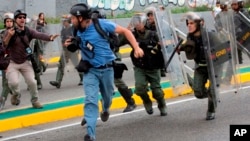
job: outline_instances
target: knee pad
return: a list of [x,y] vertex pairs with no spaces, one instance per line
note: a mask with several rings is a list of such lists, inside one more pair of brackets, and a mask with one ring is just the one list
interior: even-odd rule
[[162,99],[164,96],[164,94],[161,88],[156,88],[152,89],[153,98],[157,100]]

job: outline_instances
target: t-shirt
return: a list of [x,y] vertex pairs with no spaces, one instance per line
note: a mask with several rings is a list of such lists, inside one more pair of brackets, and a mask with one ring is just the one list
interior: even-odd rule
[[221,12],[221,8],[219,7],[215,7],[213,8],[214,16],[215,18],[217,14]]
[[[81,50],[82,60],[86,60],[90,62],[90,64],[94,67],[99,67],[108,63],[112,62],[116,58],[113,52],[110,48],[110,44],[108,40],[104,39],[96,30],[93,23],[92,23],[82,32],[79,30],[78,29],[77,36],[79,36],[81,38],[81,42],[80,46]],[[113,33],[115,32],[116,24],[108,20],[104,19],[99,19],[100,24],[102,29],[108,34],[109,33]]]

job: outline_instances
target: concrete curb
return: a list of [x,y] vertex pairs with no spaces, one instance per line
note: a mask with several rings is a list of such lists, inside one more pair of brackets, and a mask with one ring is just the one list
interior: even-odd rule
[[[79,117],[83,116],[83,103],[84,97],[78,97],[80,98],[71,99],[66,101],[62,101],[46,104],[44,104],[44,108],[42,109],[34,109],[30,107],[16,110],[8,111],[0,113],[0,132],[16,129],[35,125],[66,119],[75,117]],[[171,98],[192,93],[191,89],[186,90],[186,91],[179,95],[175,95],[172,90],[170,86],[169,82],[164,82],[162,83],[161,83],[163,90],[165,94],[165,99]],[[116,92],[115,96],[114,96],[110,110],[119,109],[123,108],[127,106],[125,102],[118,92]],[[137,105],[141,105],[142,103],[140,97],[134,94],[133,97],[134,98]],[[150,92],[149,91],[150,97],[151,98],[153,102],[154,100],[152,97],[152,93]],[[99,101],[99,109],[101,109],[101,104]]]
[[[60,101],[52,103],[44,104],[44,108],[42,109],[34,109],[30,107],[11,111],[8,111],[0,113],[0,132],[27,127],[35,125],[67,119],[77,117],[82,117],[84,113],[83,112],[83,105],[84,97],[78,97],[80,98],[70,99],[66,101]],[[165,95],[164,98],[167,99],[190,94],[192,93],[192,90],[188,87],[190,86],[184,86],[185,90],[180,94],[178,95],[174,94],[173,90],[171,87],[169,82],[162,82],[161,85],[163,89]],[[120,109],[126,107],[126,103],[125,102],[118,92],[115,93],[110,110]],[[238,76],[241,80],[242,83],[249,82],[250,80],[250,71],[247,72],[245,71],[250,69],[250,67],[248,68],[243,68],[243,72]],[[142,105],[142,101],[141,100],[138,96],[134,94],[133,97],[134,98],[137,105]],[[152,98],[152,94],[153,93],[149,92],[151,100],[156,101]],[[101,109],[101,105],[99,102],[99,109]],[[79,123],[80,125],[80,120]]]

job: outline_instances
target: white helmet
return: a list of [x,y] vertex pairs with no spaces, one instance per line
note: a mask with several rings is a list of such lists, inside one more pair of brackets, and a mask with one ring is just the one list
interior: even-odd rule
[[147,21],[146,15],[143,13],[136,13],[132,18],[130,24],[132,27],[136,27],[136,25],[142,23],[144,26],[146,23],[146,19]]
[[201,18],[197,13],[193,12],[188,12],[186,13],[185,13],[181,19],[182,21],[185,20],[201,20]]

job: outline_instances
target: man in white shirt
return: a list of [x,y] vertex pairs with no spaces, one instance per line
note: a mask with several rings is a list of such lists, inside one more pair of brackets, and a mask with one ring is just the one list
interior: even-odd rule
[[220,3],[220,1],[217,1],[216,4],[217,5],[213,8],[212,13],[213,17],[215,18],[216,15],[220,12],[221,12]]

